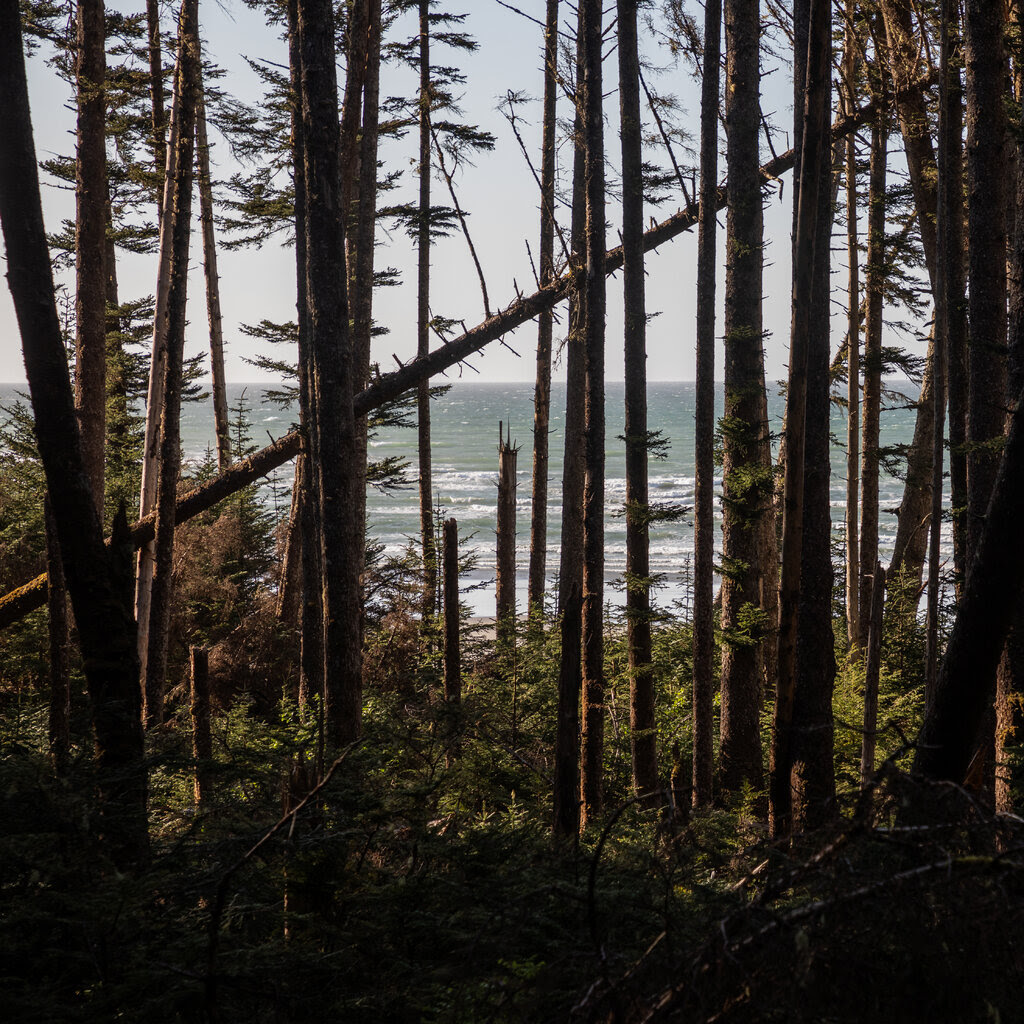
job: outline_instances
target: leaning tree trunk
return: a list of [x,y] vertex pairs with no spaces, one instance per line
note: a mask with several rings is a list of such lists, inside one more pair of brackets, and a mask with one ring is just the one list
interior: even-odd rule
[[604,653],[603,620],[604,580],[605,403],[604,384],[605,310],[605,277],[603,270],[605,238],[605,191],[602,98],[602,9],[600,0],[583,0],[583,103],[586,210],[585,255],[584,345],[586,353],[585,475],[583,504],[582,719],[581,748],[581,828],[585,828],[603,809]]
[[167,229],[169,248],[166,318],[162,328],[167,343],[162,386],[162,412],[159,430],[153,577],[149,612],[143,696],[143,718],[146,729],[160,723],[168,653],[171,604],[176,493],[180,468],[180,414],[191,220],[196,96],[199,84],[200,66],[197,0],[183,0],[179,25],[179,51],[175,83],[175,109],[179,117],[177,134],[172,131],[175,172],[169,179],[163,227]]
[[76,341],[75,403],[81,431],[84,457],[98,511],[103,515],[106,412],[106,204],[107,200],[105,70],[106,66],[104,0],[79,0],[76,18],[76,84],[78,105],[76,179]]
[[232,461],[230,426],[227,400],[224,358],[223,323],[220,298],[209,152],[203,88],[201,81],[196,93],[196,167],[201,216],[206,293],[210,340],[210,359],[215,426],[217,442],[218,469],[222,472]]
[[[547,311],[538,316],[538,333],[534,406],[530,552],[528,579],[528,612],[531,622],[542,622],[544,595],[546,588],[549,456],[549,439],[553,311]],[[547,0],[545,28],[545,47],[541,179],[541,213],[539,259],[539,283],[543,288],[554,279],[555,194],[558,73],[557,65],[559,0]]]
[[19,7],[14,0],[0,2],[0,126],[0,217],[7,257],[7,277],[18,321],[35,419],[35,429],[77,628],[92,711],[103,813],[99,831],[112,856],[122,869],[139,866],[148,856],[146,808],[147,780],[139,715],[139,675],[130,597],[130,560],[124,557],[125,526],[123,514],[115,521],[115,544],[109,549],[103,544],[103,529],[85,466],[55,299],[50,259],[44,227],[26,81]]
[[716,264],[719,87],[722,9],[721,0],[707,0],[705,7],[704,48],[701,105],[700,192],[697,283],[697,316],[694,539],[695,549],[694,579],[693,738],[692,798],[694,807],[706,806],[712,800],[713,770],[713,733],[714,653],[713,649],[714,523],[715,286]]

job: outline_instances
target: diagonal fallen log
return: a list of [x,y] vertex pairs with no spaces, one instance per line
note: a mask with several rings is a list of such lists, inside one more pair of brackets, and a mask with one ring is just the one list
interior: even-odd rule
[[[358,417],[401,396],[425,379],[439,374],[568,298],[574,276],[568,270],[551,283],[528,296],[524,296],[470,330],[392,372],[380,376],[354,399],[354,412]],[[184,523],[293,458],[301,448],[301,435],[295,430],[201,486],[179,497],[176,506],[176,523]],[[47,596],[47,578],[45,573],[0,598],[0,631],[45,603]],[[642,236],[646,253],[697,225],[697,205],[693,203],[652,227]],[[833,142],[858,129],[872,117],[877,106],[874,100],[833,124],[831,134]],[[767,185],[794,167],[795,152],[789,149],[761,166],[761,178]],[[154,516],[148,516],[131,527],[132,540],[137,548],[154,537]],[[623,266],[623,249],[619,245],[605,254],[605,272],[608,276]],[[718,209],[726,207],[726,186],[718,188]],[[934,72],[919,83],[926,88],[938,79]]]

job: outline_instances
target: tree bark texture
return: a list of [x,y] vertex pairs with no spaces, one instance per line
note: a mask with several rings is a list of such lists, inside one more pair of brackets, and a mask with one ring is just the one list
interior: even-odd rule
[[169,177],[164,216],[169,246],[167,293],[164,323],[157,328],[165,339],[166,353],[162,384],[162,412],[159,429],[153,576],[148,622],[143,698],[143,721],[147,730],[161,721],[167,662],[173,579],[173,552],[177,487],[180,470],[180,416],[191,221],[196,98],[199,84],[200,64],[197,0],[184,0],[180,16],[174,106],[178,119],[176,132],[172,132],[172,145],[175,151],[173,176]]
[[865,661],[864,706],[861,763],[861,788],[866,789],[874,778],[881,654],[883,615],[886,575],[881,563],[876,562],[870,604],[868,638]]
[[[544,594],[546,590],[549,456],[549,439],[553,311],[546,311],[539,316],[534,401],[530,552],[528,580],[528,613],[532,620],[542,620]],[[559,0],[547,0],[545,26],[543,113],[541,165],[539,276],[541,286],[547,286],[554,278],[555,193],[558,74],[558,26]]]
[[979,539],[998,464],[998,443],[1004,432],[1006,411],[1006,206],[1008,199],[1005,179],[1007,144],[1004,98],[1006,70],[1003,43],[1003,18],[1001,6],[980,0],[967,0],[965,7],[965,43],[967,134],[969,305],[968,515],[967,536],[970,563]]
[[209,765],[213,757],[210,716],[211,711],[207,649],[193,646],[190,650],[190,688],[191,696],[190,711],[193,739],[193,755],[195,763],[193,785],[195,803],[200,805],[209,800],[211,793],[211,783]]
[[713,744],[714,642],[713,626],[714,582],[714,513],[715,297],[717,248],[719,75],[722,13],[721,0],[707,0],[705,7],[704,46],[701,103],[700,188],[696,316],[696,419],[695,423],[694,600],[692,801],[695,808],[709,805],[713,792]]
[[[417,357],[424,357],[429,351],[430,321],[430,305],[431,113],[430,43],[429,0],[419,0],[419,195],[417,253]],[[431,448],[429,377],[419,382],[417,394],[418,456],[421,545],[423,564],[423,608],[425,618],[433,615],[436,589],[436,556],[434,538]]]
[[582,797],[581,828],[585,828],[601,812],[603,803],[604,655],[603,616],[604,584],[605,401],[604,387],[605,307],[605,276],[603,272],[605,245],[605,188],[602,95],[602,9],[600,0],[582,0],[584,61],[583,91],[586,191],[584,341],[586,356],[585,464],[583,508],[583,589],[582,648],[583,716],[581,743]]
[[82,436],[83,453],[97,508],[103,515],[106,412],[106,203],[107,199],[105,69],[106,62],[104,0],[79,0],[76,16],[77,159],[76,164],[76,340],[75,404]]
[[639,67],[636,0],[618,0],[618,36],[621,150],[622,158],[622,241],[624,253],[624,296],[625,402],[624,421],[626,476],[626,604],[628,660],[630,683],[630,726],[633,791],[638,796],[658,793],[657,744],[651,627],[649,533],[647,378],[645,275],[642,234],[644,212]]
[[66,773],[70,751],[70,705],[71,701],[69,648],[70,642],[70,626],[67,605],[67,594],[56,527],[49,498],[44,498],[47,576],[52,583],[48,590],[48,630],[50,665],[50,700],[48,724],[49,751],[57,776]]
[[210,348],[210,360],[215,427],[217,442],[218,469],[223,472],[232,461],[230,425],[226,391],[223,328],[217,260],[208,136],[202,82],[196,92],[196,167],[201,221]]
[[361,713],[361,670],[359,564],[350,557],[356,543],[362,543],[362,524],[353,521],[355,430],[352,384],[352,357],[347,301],[344,220],[339,169],[338,107],[333,28],[333,9],[328,0],[299,0],[297,7],[301,71],[300,89],[304,146],[306,280],[312,379],[319,450],[319,491],[317,495],[320,532],[324,645],[324,711],[328,740],[336,746],[352,742],[359,736]]
[[290,82],[293,101],[292,118],[292,150],[296,227],[295,239],[296,269],[296,309],[298,333],[298,365],[300,428],[305,439],[305,448],[299,469],[300,502],[298,507],[303,587],[300,615],[301,644],[300,648],[299,709],[306,709],[312,696],[322,697],[324,686],[324,629],[322,595],[322,567],[317,495],[319,491],[318,432],[314,391],[306,272],[307,256],[306,222],[307,214],[305,171],[305,140],[301,104],[301,84],[302,62],[299,36],[297,0],[288,0]]
[[458,551],[458,524],[453,517],[445,521],[443,529],[444,634],[444,659],[443,663],[445,700],[456,705],[461,701],[461,666]]
[[158,199],[157,208],[159,222],[162,217],[163,178],[166,166],[166,151],[163,71],[160,26],[159,0],[146,0],[146,5],[149,72],[149,83],[151,103],[151,115],[152,143],[154,158],[154,176],[156,183]]
[[[831,633],[831,565],[829,548],[828,465],[828,349],[827,286],[830,210],[824,218],[830,169],[827,122],[830,99],[830,5],[822,0],[809,0],[794,7],[795,54],[807,56],[795,66],[799,160],[793,263],[794,288],[785,443],[786,456],[780,601],[779,675],[774,716],[770,792],[770,828],[773,835],[787,835],[796,824],[812,827],[819,816],[828,813],[831,769],[831,660],[834,673]],[[830,633],[824,645],[820,629],[823,617]],[[821,756],[826,747],[830,755],[827,770]],[[820,465],[822,433],[825,445],[824,466]],[[829,703],[827,721],[823,714],[826,693]],[[814,607],[825,592],[823,609]]]
[[0,2],[0,107],[5,113],[0,125],[0,217],[7,256],[7,275],[19,327],[36,424],[36,434],[78,632],[93,719],[101,794],[105,804],[101,829],[113,857],[124,869],[144,862],[148,854],[146,812],[147,780],[139,715],[138,663],[133,622],[124,578],[123,517],[116,523],[118,543],[108,551],[84,462],[55,300],[50,260],[44,228],[26,82],[19,9],[14,0]]
[[[815,163],[818,179],[812,289],[809,312],[806,375],[802,549],[796,655],[796,689],[793,714],[792,757],[793,827],[799,831],[817,828],[835,816],[832,697],[836,670],[831,610],[834,577],[831,556],[830,471],[830,262],[833,215],[831,148],[828,129],[831,100],[830,5],[811,3],[807,68],[807,117],[805,128],[817,145],[804,150]],[[801,172],[800,203],[807,177]]]
[[748,0],[725,0],[726,67],[726,127],[728,138],[729,191],[725,309],[725,410],[721,424],[724,452],[722,603],[722,652],[719,775],[722,791],[735,794],[746,784],[757,791],[763,788],[760,730],[762,644],[775,630],[761,606],[763,563],[763,519],[772,513],[772,470],[769,444],[763,356],[762,305],[763,225],[758,156],[760,125],[759,82],[759,5]]
[[[887,145],[886,114],[883,107],[877,114],[872,126],[869,177],[867,258],[865,292],[865,326],[864,379],[861,460],[860,594],[859,603],[862,608],[870,608],[874,566],[878,555],[879,506],[879,462],[885,255]],[[859,647],[866,648],[868,621],[862,617],[860,625]]]
[[[498,451],[499,457],[497,491],[496,536],[496,631],[499,645],[506,649],[510,649],[515,637],[516,593],[516,469],[518,448],[514,447],[510,438],[500,437]],[[499,436],[502,429],[499,423]]]
[[[859,518],[861,325],[858,221],[858,199],[856,137],[852,134],[846,137],[845,151],[848,275],[847,357],[848,377],[847,460],[847,481],[845,527],[846,573],[845,597],[848,645],[852,651],[858,646],[860,633],[860,577]],[[849,115],[855,108],[855,98],[858,44],[853,23],[855,0],[848,0],[844,47],[844,69],[845,87],[843,109]]]

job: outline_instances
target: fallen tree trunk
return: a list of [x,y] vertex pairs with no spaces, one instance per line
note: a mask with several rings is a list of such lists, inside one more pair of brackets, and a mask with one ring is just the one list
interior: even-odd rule
[[[573,280],[568,271],[531,295],[522,296],[503,310],[436,349],[375,380],[352,400],[357,417],[398,398],[423,380],[440,373],[550,309],[568,296]],[[301,436],[295,430],[177,500],[176,523],[184,523],[293,458],[301,448]],[[47,577],[46,572],[0,598],[0,631],[44,604],[47,598]],[[642,237],[645,253],[696,226],[698,211],[695,203],[650,228]],[[833,142],[860,128],[873,115],[877,104],[873,101],[831,125],[831,135]],[[763,182],[771,182],[793,167],[795,154],[791,149],[764,164],[760,170]],[[131,536],[136,549],[153,538],[155,517],[150,514],[131,526]],[[607,251],[604,263],[606,276],[623,267],[624,253],[621,245]],[[723,185],[717,192],[718,210],[726,206],[727,190]],[[925,88],[938,79],[934,72],[919,83]]]

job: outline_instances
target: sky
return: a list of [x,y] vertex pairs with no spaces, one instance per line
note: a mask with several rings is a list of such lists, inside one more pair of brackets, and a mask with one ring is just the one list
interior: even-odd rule
[[[502,307],[535,288],[529,250],[536,254],[539,216],[537,188],[517,142],[497,107],[510,89],[534,98],[520,107],[524,142],[539,163],[542,35],[543,0],[517,0],[518,14],[495,0],[463,0],[461,7],[447,4],[449,10],[470,12],[463,28],[480,43],[475,54],[437,52],[437,61],[457,63],[467,78],[460,101],[464,119],[497,135],[495,151],[481,154],[457,179],[460,205],[470,212],[470,229],[485,273],[492,306]],[[239,332],[239,323],[294,320],[294,251],[272,240],[258,250],[219,254],[228,381],[254,381],[266,378],[244,361],[255,354],[254,342]],[[691,231],[647,256],[647,267],[649,379],[659,382],[694,379],[696,233]],[[286,46],[277,31],[236,0],[199,5],[206,55],[228,70],[221,86],[247,101],[259,95],[260,83],[244,57],[287,64]],[[769,381],[785,378],[790,311],[790,189],[788,181],[765,200],[765,281],[766,373]],[[376,342],[374,357],[384,372],[415,354],[415,249],[403,233],[378,226],[377,267],[395,266],[403,273],[401,286],[377,290],[374,314],[391,332]],[[435,245],[432,257],[432,312],[473,326],[484,318],[479,284],[464,240],[459,232]],[[29,85],[39,159],[74,149],[74,113],[68,89],[46,65],[41,50],[30,59]],[[475,356],[461,374],[476,381],[529,381],[534,379],[535,326],[529,324]],[[647,75],[653,89],[676,95],[696,148],[700,80],[683,61],[673,66],[666,49],[647,31],[641,44],[651,62],[664,71]],[[792,116],[789,71],[783,66],[762,80],[762,109],[778,128],[773,145],[778,153],[788,148]],[[205,304],[198,233],[193,234],[187,353],[202,351],[206,344]],[[0,381],[25,380],[9,292],[0,288]],[[399,186],[387,201],[414,201],[416,194],[415,132],[403,142],[387,142],[380,153],[388,168],[402,170]],[[118,272],[122,301],[154,292],[157,258],[119,255]],[[608,286],[607,379],[622,379],[621,275],[617,275]],[[613,54],[606,62],[606,146],[613,179],[618,163],[616,64]],[[73,217],[73,194],[44,183],[44,210],[48,230],[56,230],[62,217]],[[416,85],[411,73],[386,70],[381,94],[411,94]],[[224,143],[211,129],[213,174],[225,177],[235,169]],[[618,244],[618,196],[609,190],[609,246]],[[646,211],[648,218],[664,219],[684,204],[674,193],[670,201]],[[724,212],[719,218],[719,306],[724,292]],[[408,16],[394,28],[400,38],[415,35],[416,23]],[[444,182],[435,176],[434,201],[448,202]],[[165,30],[173,26],[171,5],[163,5]],[[558,114],[569,117],[569,103],[562,97]],[[134,4],[109,3],[108,7],[135,11]],[[681,162],[697,163],[694,155],[677,154]],[[668,165],[663,153],[651,152],[655,160]],[[564,376],[564,364],[555,368],[556,379]]]

